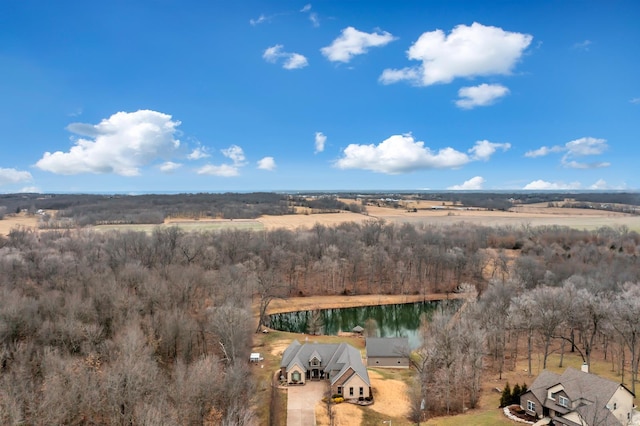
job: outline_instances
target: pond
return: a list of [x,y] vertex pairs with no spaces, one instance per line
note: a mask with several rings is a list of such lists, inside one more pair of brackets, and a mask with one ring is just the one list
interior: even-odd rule
[[443,301],[428,301],[402,304],[382,305],[332,309],[312,310],[275,314],[269,316],[269,326],[274,329],[283,331],[312,334],[337,335],[341,332],[351,332],[357,325],[364,329],[364,335],[371,337],[408,337],[410,347],[417,348],[420,344],[420,330],[421,319],[424,315],[427,320],[432,316],[433,312],[446,306],[453,306],[457,308],[460,304],[460,300],[447,300]]

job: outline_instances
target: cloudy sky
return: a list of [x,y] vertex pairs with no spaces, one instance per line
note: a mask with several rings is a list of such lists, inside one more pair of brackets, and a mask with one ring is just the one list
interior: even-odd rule
[[523,190],[640,189],[640,47],[640,1],[350,1],[326,0],[312,3],[288,1],[21,1],[0,1],[0,192],[183,192],[275,190]]

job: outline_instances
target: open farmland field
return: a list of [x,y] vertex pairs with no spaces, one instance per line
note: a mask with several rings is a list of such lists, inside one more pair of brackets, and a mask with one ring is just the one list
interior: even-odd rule
[[[420,224],[454,224],[464,222],[489,226],[545,226],[554,225],[591,230],[606,226],[618,227],[625,226],[640,233],[640,216],[600,210],[590,209],[548,207],[544,204],[524,205],[516,206],[510,211],[469,210],[448,205],[444,206],[440,203],[427,201],[409,202],[407,207],[399,208],[368,206],[366,215],[346,212],[330,214],[272,216],[263,216],[258,219],[266,229],[283,228],[292,229],[312,227],[317,223],[330,226],[346,222],[361,222],[373,219],[382,219],[389,222]],[[417,212],[411,212],[407,210],[414,207],[418,208]]]
[[[214,231],[224,229],[270,230],[280,228],[292,230],[299,229],[308,229],[317,224],[333,226],[349,222],[362,222],[374,219],[382,219],[388,222],[398,223],[451,225],[463,222],[488,226],[565,226],[578,229],[592,230],[607,226],[614,227],[626,226],[629,230],[640,232],[640,216],[595,209],[548,207],[546,203],[516,205],[509,211],[467,209],[435,201],[407,201],[399,208],[371,206],[367,206],[367,215],[343,211],[336,213],[282,215],[264,215],[256,219],[203,219],[173,218],[165,220],[164,224],[102,225],[91,227],[97,231],[120,230],[129,230],[149,232],[159,226],[178,226],[186,231]],[[5,217],[0,223],[0,234],[7,235],[12,228],[21,226],[34,228],[38,227],[38,216],[20,214]],[[414,208],[418,211],[409,211]]]
[[263,229],[263,225],[259,222],[255,220],[246,220],[242,219],[232,220],[218,219],[206,220],[181,220],[171,219],[160,225],[154,224],[115,225],[100,225],[92,227],[92,229],[103,232],[112,230],[127,231],[141,231],[151,233],[156,227],[165,227],[176,226],[185,231],[217,231],[225,229],[259,230]]
[[15,215],[9,215],[5,216],[3,220],[0,220],[0,235],[8,235],[11,230],[12,229],[17,227],[36,228],[38,227],[38,216],[34,215],[28,215],[24,213],[22,213]]

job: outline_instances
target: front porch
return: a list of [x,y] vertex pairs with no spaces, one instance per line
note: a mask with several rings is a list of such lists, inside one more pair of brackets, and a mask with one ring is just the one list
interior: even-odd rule
[[324,371],[318,368],[313,368],[306,371],[306,378],[307,380],[316,381],[327,379],[329,378],[329,375],[324,373]]

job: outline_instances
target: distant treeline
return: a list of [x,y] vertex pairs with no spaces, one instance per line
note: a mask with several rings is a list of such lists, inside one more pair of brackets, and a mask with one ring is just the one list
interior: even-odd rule
[[[68,194],[0,194],[0,219],[5,215],[26,210],[34,214],[39,210],[57,210],[56,223],[50,222],[49,227],[55,227],[58,222],[78,226],[113,223],[120,224],[160,224],[168,217],[251,219],[265,214],[278,215],[294,213],[294,206],[308,207],[314,212],[326,212],[349,211],[363,214],[366,210],[365,205],[383,200],[387,204],[404,200],[426,200],[453,203],[462,207],[477,207],[492,210],[507,210],[515,204],[547,203],[551,205],[603,209],[637,214],[639,210],[620,205],[640,206],[640,193],[558,193],[554,192],[534,193],[451,192],[387,193],[336,193],[290,194],[266,192],[249,193],[225,193],[221,194],[203,193],[126,195]],[[344,202],[347,198],[354,202]]]
[[622,192],[605,193],[597,192],[574,193],[554,192],[531,193],[515,192],[430,192],[408,193],[364,193],[356,194],[350,193],[337,195],[344,198],[355,197],[370,201],[383,199],[400,200],[412,199],[417,200],[439,201],[447,203],[453,203],[465,207],[476,207],[494,210],[507,210],[515,204],[553,203],[561,207],[566,200],[572,200],[572,207],[595,208],[611,210],[614,208],[601,207],[601,204],[623,204],[635,206],[640,206],[640,193]]
[[17,212],[25,209],[34,212],[41,210],[57,210],[57,220],[71,219],[78,226],[111,223],[144,224],[160,224],[167,217],[175,216],[197,218],[251,219],[266,214],[280,215],[292,213],[287,195],[263,192],[242,194],[236,193],[212,194],[205,193],[187,194],[107,195],[81,194],[12,194],[0,196],[0,206],[5,206],[8,212]]

